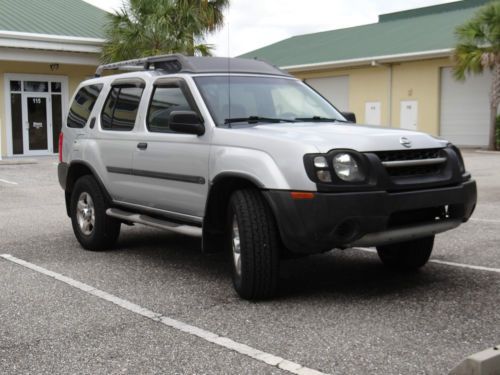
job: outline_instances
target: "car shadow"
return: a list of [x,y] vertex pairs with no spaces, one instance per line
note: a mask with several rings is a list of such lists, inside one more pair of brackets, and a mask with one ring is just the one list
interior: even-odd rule
[[[355,296],[366,299],[377,298],[391,294],[400,296],[405,293],[411,293],[417,289],[426,288],[431,284],[444,281],[445,275],[435,273],[428,267],[412,272],[400,272],[392,271],[383,266],[376,254],[368,253],[352,249],[343,251],[335,250],[321,254],[296,259],[282,260],[280,264],[280,274],[278,295],[273,300],[293,299],[299,297],[328,296]],[[223,289],[226,284],[228,293],[232,293],[230,255],[223,252],[205,255],[201,251],[201,239],[190,237],[147,228],[139,231],[133,230],[122,234],[114,251],[124,256],[140,257],[141,261],[159,266],[181,268],[186,272],[190,272],[199,280],[214,281],[215,278]]]

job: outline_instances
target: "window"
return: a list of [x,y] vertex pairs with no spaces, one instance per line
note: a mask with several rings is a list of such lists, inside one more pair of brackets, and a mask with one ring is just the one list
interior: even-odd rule
[[101,127],[106,130],[129,131],[133,129],[135,122],[143,90],[143,86],[139,87],[135,85],[127,85],[113,86],[104,105],[101,115]]
[[24,91],[35,92],[48,92],[49,90],[49,86],[48,82],[34,81],[25,81],[24,84]]
[[13,92],[17,92],[21,91],[21,81],[17,80],[14,80],[10,81],[10,90]]
[[82,128],[85,126],[101,90],[104,85],[100,84],[98,85],[93,85],[82,87],[77,93],[69,111],[67,121],[67,126],[73,128]]
[[[194,79],[217,126],[227,126],[228,119],[246,118],[252,116],[265,117],[295,121],[306,121],[305,119],[316,117],[322,117],[332,119],[344,120],[341,114],[328,102],[317,93],[301,82],[295,79],[272,77],[231,76],[230,78],[222,76],[201,76]],[[244,120],[241,124],[248,125],[248,121]],[[238,125],[233,122],[231,126]]]
[[172,111],[185,111],[194,110],[192,104],[191,106],[179,81],[170,83],[155,87],[148,111],[147,124],[148,130],[152,132],[170,132],[168,120],[169,116]]

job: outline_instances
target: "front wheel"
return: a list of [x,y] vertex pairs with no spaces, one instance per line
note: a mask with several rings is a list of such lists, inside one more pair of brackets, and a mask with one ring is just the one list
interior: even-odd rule
[[72,225],[75,236],[81,245],[86,249],[96,251],[105,250],[113,246],[119,236],[121,222],[106,215],[107,203],[101,189],[93,176],[85,175],[77,180],[71,195],[71,202],[70,209]]
[[273,214],[259,191],[255,189],[238,190],[231,196],[228,212],[227,228],[228,236],[227,241],[232,257],[233,283],[236,291],[243,299],[263,299],[272,297],[276,293],[279,269],[279,236]]
[[434,236],[430,236],[414,240],[381,246],[377,246],[377,252],[383,264],[393,269],[414,270],[423,267],[428,261],[433,250]]

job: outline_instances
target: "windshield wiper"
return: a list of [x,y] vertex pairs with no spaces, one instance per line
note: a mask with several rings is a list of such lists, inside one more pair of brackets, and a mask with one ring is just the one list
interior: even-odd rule
[[279,118],[275,118],[256,116],[251,116],[247,117],[233,118],[228,118],[224,120],[224,124],[230,124],[240,122],[245,122],[251,124],[255,124],[261,122],[269,122],[273,123],[288,122],[295,122],[295,120],[291,119]]
[[311,117],[297,118],[294,120],[299,121],[303,121],[322,122],[350,122],[344,120],[333,118],[329,118],[318,116],[313,116]]

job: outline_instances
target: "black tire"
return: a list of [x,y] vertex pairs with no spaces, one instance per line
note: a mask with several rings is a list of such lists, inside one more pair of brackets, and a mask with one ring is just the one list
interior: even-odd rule
[[[72,225],[75,236],[83,248],[94,251],[102,251],[110,248],[115,244],[120,232],[121,222],[106,215],[106,209],[109,207],[102,191],[94,177],[89,175],[85,175],[77,180],[71,195],[71,200],[70,209]],[[79,223],[79,219],[84,215],[81,210],[78,210],[78,203],[81,198],[85,200],[93,202],[93,219],[93,225],[89,225],[84,229]],[[77,211],[80,211],[80,217]]]
[[[278,231],[274,217],[269,207],[260,192],[255,189],[247,189],[234,192],[230,199],[227,222],[227,244],[230,252],[234,287],[239,296],[245,299],[251,300],[271,298],[276,292],[278,282],[280,243]],[[236,221],[239,231],[240,257],[240,270],[238,273],[233,248],[233,225]]]
[[380,246],[377,247],[377,252],[381,260],[385,266],[395,269],[406,270],[415,270],[424,266],[428,261],[433,250],[434,236],[427,237],[410,241],[392,244]]

